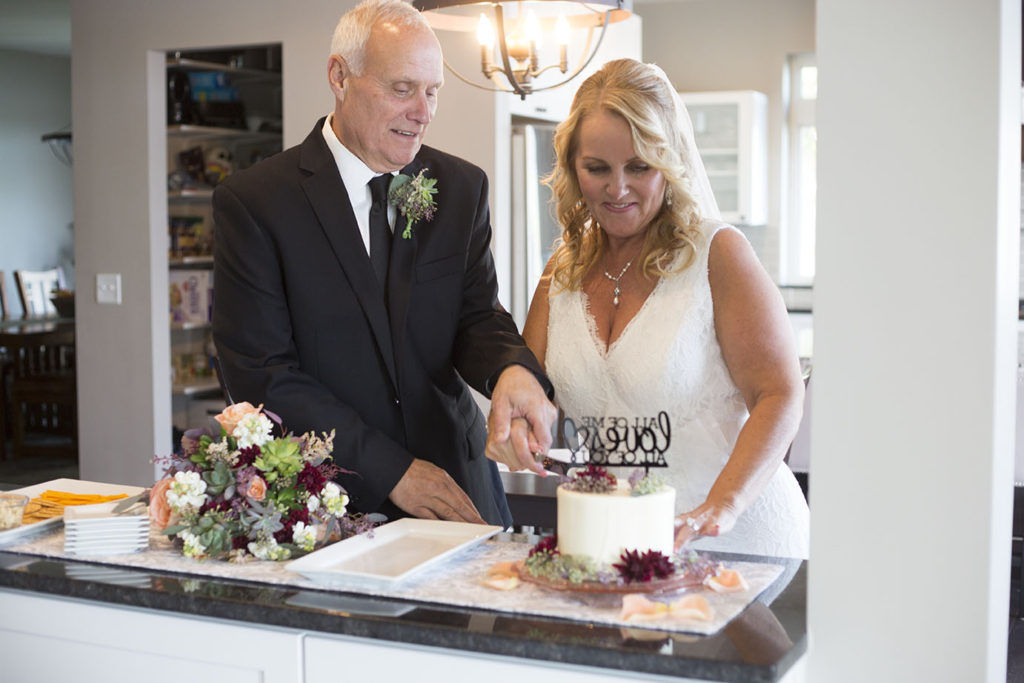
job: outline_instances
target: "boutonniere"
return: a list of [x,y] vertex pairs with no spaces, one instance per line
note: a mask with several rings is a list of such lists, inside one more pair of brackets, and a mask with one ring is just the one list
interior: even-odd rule
[[423,169],[415,176],[410,176],[403,174],[396,175],[389,185],[388,198],[389,203],[394,204],[400,213],[406,220],[406,226],[402,233],[402,239],[410,239],[412,235],[412,225],[415,221],[424,220],[428,221],[433,218],[436,208],[434,196],[438,192],[436,185],[438,179],[423,177],[427,169]]

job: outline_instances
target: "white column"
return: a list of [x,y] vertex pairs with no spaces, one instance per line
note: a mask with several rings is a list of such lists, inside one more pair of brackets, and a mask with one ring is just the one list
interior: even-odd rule
[[817,7],[819,83],[818,234],[815,309],[814,427],[811,451],[812,538],[809,583],[809,681],[1005,681],[1007,634],[1019,229],[1021,6],[1016,0],[861,0],[818,0]]

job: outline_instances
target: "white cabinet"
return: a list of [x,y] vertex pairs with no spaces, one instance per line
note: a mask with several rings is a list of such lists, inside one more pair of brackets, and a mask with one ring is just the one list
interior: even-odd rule
[[187,681],[215,681],[219,683],[292,683],[302,680],[302,632],[142,609],[111,606],[100,603],[5,589],[0,591],[0,613],[4,614],[0,651],[3,667],[2,680],[14,683],[38,681],[102,680],[106,683],[181,683]]
[[761,225],[767,221],[767,98],[763,93],[752,91],[705,92],[680,93],[693,122],[695,138],[724,221],[741,225]]

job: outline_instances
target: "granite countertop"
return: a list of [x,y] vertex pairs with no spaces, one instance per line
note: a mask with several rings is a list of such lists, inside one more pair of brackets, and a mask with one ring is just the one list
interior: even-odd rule
[[[806,650],[806,562],[788,562],[790,570],[765,591],[762,602],[756,601],[714,636],[699,636],[642,629],[625,629],[579,621],[504,613],[429,603],[171,573],[0,551],[0,587],[205,617],[458,650],[660,675],[746,683],[778,680]],[[721,559],[787,564],[784,559],[722,554]]]

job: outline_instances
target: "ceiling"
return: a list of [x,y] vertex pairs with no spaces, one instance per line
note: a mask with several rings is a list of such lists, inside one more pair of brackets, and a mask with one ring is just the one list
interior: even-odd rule
[[[70,0],[0,0],[0,49],[13,50],[55,55],[70,55],[71,37]],[[669,0],[634,0],[634,8],[646,4],[655,4]]]
[[53,55],[70,55],[71,37],[70,0],[0,0],[0,49],[14,50]]

